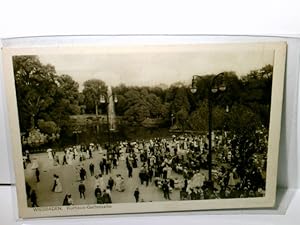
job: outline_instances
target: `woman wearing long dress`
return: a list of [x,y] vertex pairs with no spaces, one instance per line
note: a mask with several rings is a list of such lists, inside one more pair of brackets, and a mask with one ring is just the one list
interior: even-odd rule
[[119,191],[122,192],[125,190],[125,184],[124,179],[121,175],[120,178],[120,182],[119,187]]
[[74,150],[74,154],[75,160],[79,154],[78,153],[77,149],[75,147]]
[[56,185],[54,191],[54,192],[58,193],[62,192],[62,185],[60,181],[58,175],[56,178]]
[[32,164],[31,169],[36,170],[39,166],[37,158],[33,158],[32,160]]
[[228,185],[232,187],[236,185],[236,181],[235,181],[233,172],[230,172],[229,174],[229,178]]
[[52,149],[48,149],[47,151],[48,155],[48,158],[51,160],[53,160]]
[[96,189],[98,185],[100,188],[100,180],[98,176],[95,176],[95,183],[94,188]]
[[102,191],[106,189],[106,185],[103,177],[101,176],[100,175],[99,182],[99,186],[101,190]]
[[115,187],[117,191],[121,191],[121,176],[119,175],[118,174],[115,180],[116,183],[115,184],[116,186]]

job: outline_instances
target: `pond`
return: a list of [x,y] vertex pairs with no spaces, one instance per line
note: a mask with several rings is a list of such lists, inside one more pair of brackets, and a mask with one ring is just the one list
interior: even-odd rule
[[70,130],[72,129],[67,129],[61,132],[60,139],[53,143],[48,143],[38,147],[23,146],[23,151],[27,149],[33,152],[42,152],[46,149],[51,148],[59,150],[62,150],[64,147],[71,146],[78,144],[83,144],[87,145],[91,143],[98,143],[102,145],[109,143],[113,144],[120,141],[131,141],[155,138],[159,137],[162,138],[166,138],[172,136],[171,132],[169,132],[169,128],[165,127],[160,127],[152,128],[140,126],[124,125],[119,125],[117,130],[112,131],[108,132],[107,125],[103,124],[98,125],[89,125],[83,126],[75,131]]

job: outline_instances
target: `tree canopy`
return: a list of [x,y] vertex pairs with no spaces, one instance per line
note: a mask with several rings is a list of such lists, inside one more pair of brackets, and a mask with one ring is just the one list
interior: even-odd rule
[[[136,125],[141,125],[149,122],[158,121],[157,125],[181,130],[202,131],[208,131],[208,97],[212,95],[213,129],[218,130],[227,129],[238,133],[244,130],[254,130],[262,125],[268,128],[269,122],[273,67],[269,64],[260,69],[251,71],[243,76],[238,76],[232,71],[225,71],[221,82],[227,87],[225,92],[212,94],[209,88],[214,75],[208,74],[196,80],[197,93],[192,94],[189,85],[179,82],[173,84],[169,86],[164,85],[150,86],[130,86],[123,84],[113,87],[111,92],[118,97],[118,102],[115,106],[116,115],[121,118],[121,122]],[[42,64],[37,56],[13,56],[13,62],[21,132],[28,132],[33,129],[38,128],[44,134],[60,133],[68,129],[71,115],[77,115],[86,113],[95,115],[106,113],[106,105],[100,102],[101,95],[106,94],[108,87],[104,81],[97,79],[86,80],[83,84],[83,90],[79,92],[79,84],[66,74],[57,74],[54,66]]]
[[26,133],[34,129],[40,129],[45,133],[54,132],[59,133],[62,128],[67,125],[70,115],[76,114],[80,112],[78,104],[78,99],[79,93],[78,89],[79,85],[69,75],[57,75],[54,66],[50,65],[43,65],[37,56],[13,56],[13,64],[16,88],[16,94],[18,102],[18,108],[21,131]]

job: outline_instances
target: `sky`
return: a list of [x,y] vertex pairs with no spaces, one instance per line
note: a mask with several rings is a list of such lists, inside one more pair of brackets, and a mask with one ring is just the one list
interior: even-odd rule
[[169,85],[179,81],[187,84],[191,83],[192,75],[198,75],[217,74],[226,71],[235,71],[238,76],[246,75],[252,70],[259,69],[268,64],[273,65],[274,54],[272,50],[257,49],[249,51],[237,50],[227,51],[219,50],[190,51],[156,52],[139,52],[123,53],[117,52],[106,54],[63,54],[39,55],[41,62],[45,64],[50,64],[54,65],[58,74],[68,74],[79,83],[81,91],[83,87],[83,82],[89,79],[101,79],[108,85],[115,86],[121,83],[127,85],[148,86],[164,84]]

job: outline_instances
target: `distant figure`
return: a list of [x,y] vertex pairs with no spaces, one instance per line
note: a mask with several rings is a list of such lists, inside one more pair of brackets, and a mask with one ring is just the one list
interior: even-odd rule
[[53,158],[53,166],[57,166],[58,165],[57,162],[57,158],[58,154],[57,156],[56,152],[52,152]]
[[228,186],[233,187],[235,186],[237,182],[236,181],[234,178],[234,174],[235,173],[231,172],[230,171],[229,176]]
[[125,188],[124,180],[120,174],[118,174],[116,178],[116,187],[115,187],[117,191],[122,192],[126,189]]
[[53,160],[52,149],[48,149],[47,151],[48,155],[48,158],[51,160]]
[[56,178],[57,180],[57,175],[55,174],[52,176],[54,177],[54,181],[52,189],[52,191],[53,193],[57,185]]
[[96,174],[95,178],[94,183],[95,181],[94,186],[94,188],[97,188],[97,186],[100,186],[100,180],[98,176]]
[[32,190],[30,197],[31,203],[32,203],[32,207],[39,207],[37,204],[37,196],[35,190]]
[[106,174],[111,173],[111,160],[107,160],[105,166],[105,168]]
[[106,184],[104,179],[102,175],[99,175],[99,186],[102,191],[105,189],[106,189]]
[[112,203],[110,195],[106,192],[106,190],[103,191],[103,196],[102,197],[104,205],[106,203]]
[[92,163],[90,163],[89,168],[91,176],[95,175],[94,174],[94,164]]
[[104,172],[104,168],[105,170],[104,165],[102,160],[99,165],[99,167],[102,175]]
[[30,155],[29,150],[27,150],[25,151],[26,161],[27,163],[31,163]]
[[139,195],[140,193],[138,188],[136,188],[135,192],[134,190],[134,195],[136,202],[139,202]]
[[66,194],[65,199],[64,197],[63,205],[73,205],[73,200],[71,196],[71,194]]
[[85,169],[81,167],[80,172],[80,178],[82,182],[84,180],[86,176],[86,173]]
[[33,158],[32,161],[31,169],[34,170],[39,167],[39,164],[37,158]]
[[83,198],[85,199],[85,189],[86,189],[84,184],[82,183],[84,182],[80,182],[78,189],[80,194],[80,198],[84,197]]
[[26,188],[26,193],[28,200],[30,198],[31,188],[31,186],[26,182],[25,186]]
[[56,176],[56,185],[54,189],[54,192],[58,193],[62,192],[62,185],[59,179],[59,176]]
[[113,168],[117,168],[118,164],[117,156],[114,156],[113,161]]
[[96,200],[97,200],[97,204],[103,204],[104,203],[103,200],[102,195],[99,193],[97,193]]
[[128,172],[128,176],[129,178],[132,177],[133,168],[132,167],[130,163],[127,165]]
[[67,162],[66,155],[65,153],[63,157],[63,161],[62,165],[63,165],[67,164],[65,165],[69,164]]
[[37,182],[40,182],[39,175],[40,177],[40,172],[37,167],[35,173]]
[[57,153],[55,156],[55,160],[58,166],[60,164],[59,157]]
[[162,187],[163,192],[164,194],[164,198],[168,200],[170,200],[170,194],[169,196],[170,192],[169,186],[167,182],[168,181],[164,181]]
[[96,199],[99,193],[101,196],[101,190],[99,186],[98,184],[95,190],[95,195]]
[[63,207],[65,205],[69,205],[68,202],[68,194],[66,194],[64,199],[63,202]]
[[110,191],[112,191],[114,185],[114,181],[111,176],[108,181],[108,186]]
[[107,185],[106,193],[109,194],[110,198],[111,196],[111,192],[108,186]]
[[74,204],[73,201],[71,194],[70,193],[67,197],[68,206],[69,205],[73,205]]

